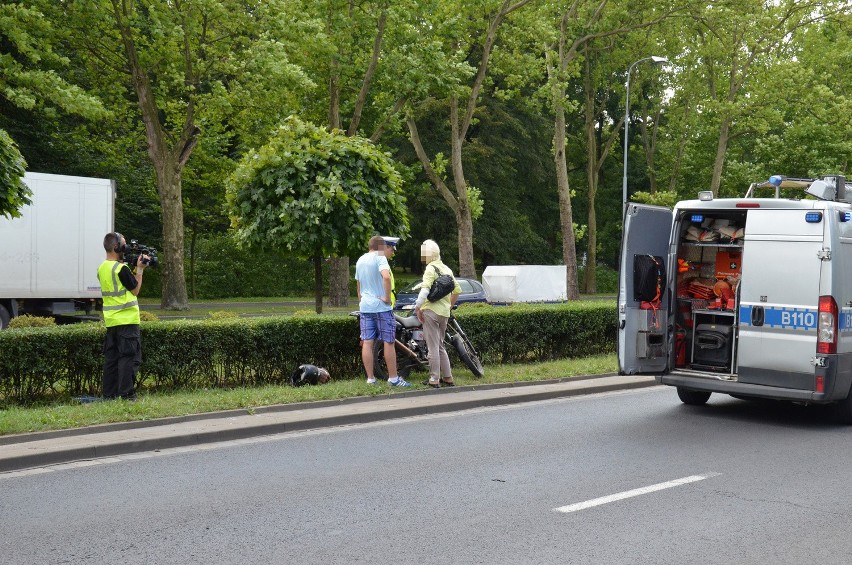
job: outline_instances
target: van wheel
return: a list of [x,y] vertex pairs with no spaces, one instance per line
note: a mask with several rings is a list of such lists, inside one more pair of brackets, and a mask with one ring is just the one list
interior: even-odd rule
[[712,394],[709,392],[692,390],[687,388],[677,387],[677,394],[682,402],[688,405],[702,405],[706,404]]
[[845,399],[834,404],[832,408],[831,416],[839,423],[847,425],[852,425],[852,392],[846,399]]
[[11,318],[9,311],[2,305],[0,305],[0,330],[6,329],[9,325]]

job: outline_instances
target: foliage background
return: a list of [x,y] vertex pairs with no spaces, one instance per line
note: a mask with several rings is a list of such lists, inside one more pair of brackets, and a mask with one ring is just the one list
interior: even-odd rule
[[[805,177],[839,173],[852,177],[852,4],[849,0],[801,1],[725,0],[709,3],[629,0],[563,2],[535,1],[507,17],[496,37],[492,61],[463,150],[465,179],[482,192],[483,214],[474,224],[474,257],[478,273],[491,264],[561,264],[560,222],[552,153],[554,133],[544,62],[553,55],[568,4],[578,7],[566,27],[568,45],[580,38],[593,38],[558,78],[565,90],[568,165],[579,266],[589,251],[589,221],[595,221],[597,265],[616,269],[621,226],[622,139],[626,70],[631,63],[653,54],[672,61],[666,70],[637,65],[631,78],[628,183],[631,199],[639,190],[658,203],[692,196],[712,183],[723,117],[733,117],[724,152],[719,194],[741,195],[750,182],[776,174]],[[183,177],[188,287],[201,297],[311,292],[298,260],[277,248],[242,257],[227,242],[224,181],[251,148],[261,146],[284,118],[293,114],[322,127],[328,126],[330,76],[339,81],[341,116],[349,117],[365,74],[381,14],[387,17],[381,53],[358,133],[366,136],[382,125],[378,147],[396,159],[411,220],[411,234],[398,248],[396,266],[407,273],[420,273],[419,243],[428,237],[440,242],[446,262],[457,270],[458,246],[453,214],[422,172],[405,129],[406,100],[417,100],[418,127],[428,155],[449,154],[448,100],[429,93],[465,92],[465,85],[482,52],[477,44],[462,52],[446,52],[447,39],[460,28],[482,30],[501,0],[462,3],[456,0],[340,2],[291,2],[263,33],[266,49],[201,86],[206,104],[197,117],[202,132]],[[161,210],[137,104],[115,74],[98,74],[98,61],[88,52],[71,46],[92,31],[61,18],[62,2],[40,0],[0,4],[0,127],[10,134],[32,171],[112,178],[118,182],[116,229],[157,248],[162,244]],[[600,168],[594,211],[589,209],[589,157],[611,131],[618,137]],[[588,137],[583,102],[588,93],[601,110]],[[190,8],[232,9],[241,4],[223,0],[186,0]],[[426,35],[416,26],[424,12],[446,19]],[[165,103],[162,118],[174,127],[180,100]],[[266,72],[279,78],[271,91],[250,80]],[[742,80],[731,99],[724,96],[730,75]],[[145,28],[148,38],[161,33],[173,39],[178,29]],[[142,292],[148,297],[159,291],[154,271]],[[584,64],[588,58],[591,84],[584,84]],[[220,97],[217,83],[236,87]],[[746,67],[742,54],[755,55]],[[143,0],[139,7],[163,2]]]

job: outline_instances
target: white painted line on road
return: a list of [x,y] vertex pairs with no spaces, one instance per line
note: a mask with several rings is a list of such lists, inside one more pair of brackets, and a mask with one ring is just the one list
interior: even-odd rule
[[565,506],[559,507],[554,509],[556,512],[569,513],[578,511],[650,493],[700,481],[720,475],[720,473],[709,472],[702,474],[690,476],[666,482],[635,489]]

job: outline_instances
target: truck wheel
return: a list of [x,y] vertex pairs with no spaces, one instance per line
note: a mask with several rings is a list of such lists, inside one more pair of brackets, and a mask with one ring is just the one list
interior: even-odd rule
[[6,329],[9,325],[11,318],[9,311],[2,305],[0,305],[0,330]]
[[711,392],[699,391],[693,390],[681,387],[677,387],[677,394],[682,402],[688,405],[705,405],[711,396]]

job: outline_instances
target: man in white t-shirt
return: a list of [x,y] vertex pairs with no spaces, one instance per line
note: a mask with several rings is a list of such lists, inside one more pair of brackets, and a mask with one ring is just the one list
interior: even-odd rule
[[368,384],[375,384],[373,344],[376,339],[381,339],[384,343],[384,355],[388,371],[388,383],[392,386],[408,387],[412,385],[397,375],[395,344],[395,321],[392,311],[390,267],[384,253],[386,244],[381,236],[373,236],[369,242],[369,252],[361,256],[357,261],[355,274],[359,301],[359,314],[362,345],[362,359],[367,377]]

